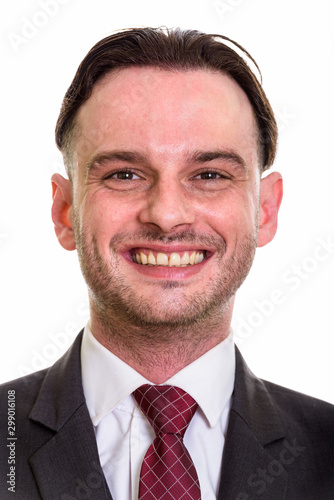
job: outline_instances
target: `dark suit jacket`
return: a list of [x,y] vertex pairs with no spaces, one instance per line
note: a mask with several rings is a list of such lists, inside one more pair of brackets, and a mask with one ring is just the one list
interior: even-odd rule
[[[80,355],[81,333],[68,352],[50,368],[2,385],[0,392],[0,499],[33,500],[112,500],[100,465],[94,432],[85,402],[81,379]],[[224,450],[220,489],[218,500],[334,500],[334,406],[258,379],[250,372],[236,348],[236,379],[231,412]],[[8,390],[15,390],[16,406],[15,439],[9,439],[7,426]],[[9,490],[12,471],[8,462],[15,457],[15,494]]]

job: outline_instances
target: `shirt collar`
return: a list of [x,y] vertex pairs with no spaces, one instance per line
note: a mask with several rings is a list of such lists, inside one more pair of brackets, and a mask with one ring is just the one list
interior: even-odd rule
[[[104,416],[110,412],[135,390],[143,384],[152,384],[149,381],[103,346],[96,340],[87,323],[83,337],[81,351],[82,373],[83,387],[87,405],[93,424],[97,425]],[[215,426],[219,420],[226,406],[230,401],[234,387],[235,369],[235,356],[232,332],[225,340],[210,350],[166,381],[163,385],[174,385],[184,390],[194,398],[205,415],[211,427]]]
[[89,322],[85,328],[82,341],[81,352],[82,375],[83,387],[87,405],[93,424],[97,425],[103,417],[117,406],[129,395],[135,390],[142,385],[150,382],[97,341],[91,332]]
[[211,427],[215,426],[220,418],[233,393],[235,376],[235,354],[232,331],[229,336],[223,341],[177,373],[164,383],[167,385],[172,385],[180,387],[194,398],[205,415]]

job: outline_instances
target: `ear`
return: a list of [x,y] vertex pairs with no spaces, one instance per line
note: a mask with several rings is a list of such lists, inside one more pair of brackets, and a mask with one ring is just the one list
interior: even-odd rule
[[257,246],[260,247],[265,245],[273,239],[277,231],[278,217],[278,213],[283,194],[283,185],[282,176],[277,172],[273,172],[261,180],[260,189],[260,217],[258,239]]
[[76,248],[72,223],[72,207],[73,201],[72,188],[72,184],[70,180],[64,178],[64,177],[57,173],[53,175],[51,179],[52,187],[52,195],[53,199],[52,208],[52,218],[54,225],[56,235],[60,244],[67,250],[74,250]]

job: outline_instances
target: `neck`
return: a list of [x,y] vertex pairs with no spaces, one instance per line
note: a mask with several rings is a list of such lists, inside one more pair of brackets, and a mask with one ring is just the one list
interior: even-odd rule
[[229,335],[233,304],[233,300],[219,318],[208,318],[195,324],[166,326],[148,325],[144,328],[136,325],[131,325],[130,321],[124,321],[117,317],[109,317],[107,322],[99,316],[91,304],[91,315],[90,324],[93,335],[101,344],[151,382],[155,384],[163,383],[178,372],[224,340]]

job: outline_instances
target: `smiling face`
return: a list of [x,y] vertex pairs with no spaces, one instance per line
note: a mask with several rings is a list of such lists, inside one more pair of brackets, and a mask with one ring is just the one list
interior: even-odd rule
[[[77,118],[79,134],[74,146],[73,191],[73,221],[75,241],[83,273],[88,285],[93,312],[107,325],[107,318],[113,316],[138,326],[194,324],[205,319],[221,317],[231,305],[234,294],[248,273],[254,256],[261,220],[268,220],[268,215],[259,211],[260,189],[257,130],[251,105],[241,88],[231,79],[225,75],[202,70],[176,72],[150,68],[128,68],[109,74],[94,87],[92,95],[79,110]],[[64,247],[70,249],[70,221],[67,225],[67,240],[58,236]],[[268,233],[259,244],[264,244],[273,237]],[[63,184],[63,193],[69,188]]]

